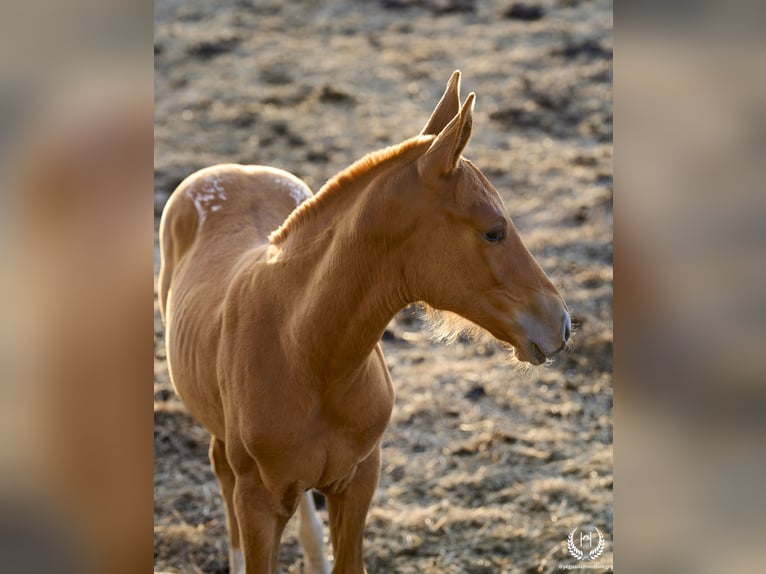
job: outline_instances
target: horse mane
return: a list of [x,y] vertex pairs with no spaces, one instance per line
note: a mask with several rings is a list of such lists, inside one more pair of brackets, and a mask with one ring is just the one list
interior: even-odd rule
[[299,205],[287,218],[282,225],[270,234],[269,241],[273,244],[277,244],[285,240],[293,228],[298,227],[317,210],[318,206],[326,202],[328,198],[336,195],[349,184],[371,174],[388,161],[401,156],[432,141],[435,137],[431,135],[418,135],[401,143],[371,152],[361,158],[328,180],[316,194]]

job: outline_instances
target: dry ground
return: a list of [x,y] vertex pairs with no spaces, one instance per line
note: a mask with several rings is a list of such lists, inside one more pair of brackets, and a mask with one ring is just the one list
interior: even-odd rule
[[[155,1],[156,108],[155,189],[157,216],[174,185],[194,170],[217,162],[266,163],[294,172],[316,190],[329,177],[365,153],[414,135],[421,129],[453,69],[463,70],[463,95],[477,91],[474,135],[466,153],[496,185],[524,240],[568,301],[577,327],[571,350],[548,366],[521,373],[494,344],[462,342],[449,346],[430,342],[419,318],[407,309],[394,319],[382,341],[398,394],[392,420],[383,440],[382,476],[366,529],[366,562],[369,573],[547,573],[575,561],[567,555],[566,536],[574,526],[593,524],[603,529],[610,542],[599,563],[612,562],[612,23],[611,2],[578,0],[531,2],[465,0],[295,1]],[[228,573],[223,505],[207,459],[208,434],[193,421],[171,390],[164,359],[163,329],[157,314],[155,332],[155,568],[167,572]],[[283,539],[279,572],[301,572],[301,556],[292,522]]]

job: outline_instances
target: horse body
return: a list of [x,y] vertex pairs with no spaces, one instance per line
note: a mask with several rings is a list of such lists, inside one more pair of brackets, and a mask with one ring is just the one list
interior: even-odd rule
[[[361,300],[352,285],[341,289],[351,262],[327,246],[343,234],[322,232],[309,247],[292,242],[276,250],[267,237],[311,192],[304,184],[286,172],[266,168],[226,165],[200,171],[181,183],[163,214],[161,241],[163,248],[160,297],[165,324],[169,371],[176,391],[192,413],[213,435],[212,458],[217,440],[226,446],[217,467],[228,464],[234,473],[253,474],[255,464],[262,497],[250,503],[267,507],[284,521],[293,513],[303,492],[313,487],[330,494],[344,488],[356,472],[359,463],[369,457],[388,423],[393,405],[393,387],[378,341],[387,321],[382,318],[371,333],[354,333],[333,327],[334,322],[354,319],[353,307]],[[369,348],[358,352],[354,365],[346,354],[333,359],[333,352],[346,348],[338,339],[360,341],[366,338]],[[315,316],[322,315],[341,313],[334,321]],[[371,326],[363,320],[354,323],[369,331]],[[334,272],[330,268],[333,263],[343,267]],[[336,254],[324,262],[329,251]]]
[[[223,437],[224,417],[219,385],[211,385],[209,381],[218,381],[218,351],[227,308],[237,305],[235,294],[245,276],[238,271],[242,265],[257,264],[263,257],[268,235],[297,205],[288,194],[286,182],[297,187],[299,180],[284,172],[268,168],[222,165],[200,171],[188,177],[171,197],[163,213],[160,229],[162,264],[160,272],[160,307],[166,327],[166,343],[168,350],[168,366],[174,386],[195,417],[215,435]],[[307,198],[312,194],[300,181]],[[257,304],[263,299],[251,298],[251,303]]]
[[362,528],[379,477],[380,439],[392,413],[394,388],[378,341],[392,315],[411,302],[420,301],[461,314],[516,347],[518,358],[537,363],[560,348],[569,336],[569,318],[561,298],[521,243],[506,216],[497,192],[461,154],[470,136],[473,94],[459,107],[457,72],[421,135],[365,158],[331,180],[315,197],[301,180],[274,168],[223,165],[202,170],[181,183],[169,201],[161,223],[160,306],[166,326],[168,367],[176,391],[192,413],[212,434],[210,457],[226,502],[233,573],[274,573],[281,531],[300,503],[301,509],[300,538],[306,552],[308,572],[328,571],[309,489],[316,488],[327,496],[336,573],[362,573]]

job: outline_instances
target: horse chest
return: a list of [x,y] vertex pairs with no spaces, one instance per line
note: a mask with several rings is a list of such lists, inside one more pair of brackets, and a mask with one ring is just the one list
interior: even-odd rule
[[365,424],[347,428],[329,428],[322,443],[324,452],[321,474],[316,486],[321,490],[328,492],[343,490],[348,481],[353,478],[357,465],[371,454],[376,447],[385,428],[388,417],[379,419]]
[[390,417],[390,409],[377,409],[358,412],[356,417],[346,417],[328,422],[329,449],[336,452],[340,456],[347,454],[353,458],[364,458],[379,440],[385,429]]
[[363,382],[355,381],[349,391],[337,394],[324,405],[323,412],[325,434],[323,444],[325,451],[325,461],[321,483],[337,483],[351,477],[357,464],[367,457],[377,445],[390,419],[394,398],[393,387],[387,372],[375,369],[374,373],[368,373]]

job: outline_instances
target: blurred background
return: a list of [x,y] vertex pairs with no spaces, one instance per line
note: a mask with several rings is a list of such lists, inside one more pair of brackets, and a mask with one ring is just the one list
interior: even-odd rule
[[0,9],[0,190],[0,258],[0,315],[0,524],[0,571],[30,573],[151,572],[152,450],[151,328],[152,220],[152,4],[147,2],[32,2],[5,2]]
[[615,403],[616,535],[617,565],[638,571],[673,572],[748,572],[759,568],[763,553],[765,499],[760,492],[766,464],[762,411],[766,380],[762,356],[766,343],[766,259],[761,221],[766,208],[764,157],[766,142],[766,76],[760,72],[766,51],[763,36],[753,24],[765,15],[758,2],[688,2],[672,7],[658,3],[616,7],[617,44],[615,73],[617,218],[615,229],[616,264],[617,388]]
[[[453,69],[463,69],[464,91],[478,92],[475,134],[467,152],[499,189],[524,239],[580,318],[571,353],[544,370],[518,374],[488,345],[435,346],[421,336],[418,319],[403,314],[391,325],[386,343],[400,397],[384,455],[384,473],[367,532],[370,572],[426,567],[434,571],[551,571],[567,561],[565,539],[568,525],[586,519],[606,528],[619,572],[752,572],[758,568],[763,538],[763,350],[765,339],[763,235],[764,79],[760,5],[746,2],[620,5],[616,9],[616,93],[617,279],[616,515],[612,522],[611,373],[612,5],[598,2],[365,2],[353,10],[341,2],[278,4],[170,2],[144,3],[6,2],[0,10],[0,122],[2,351],[0,355],[0,561],[7,572],[143,572],[154,566],[169,571],[226,571],[219,499],[199,446],[206,439],[173,398],[163,371],[162,330],[149,306],[156,254],[152,247],[157,214],[178,180],[195,169],[220,161],[268,163],[295,172],[316,190],[325,179],[364,153],[418,132]],[[287,536],[282,564],[287,571],[300,566],[300,555]],[[167,465],[175,461],[180,475],[175,483]],[[154,352],[146,337],[154,322]]]

